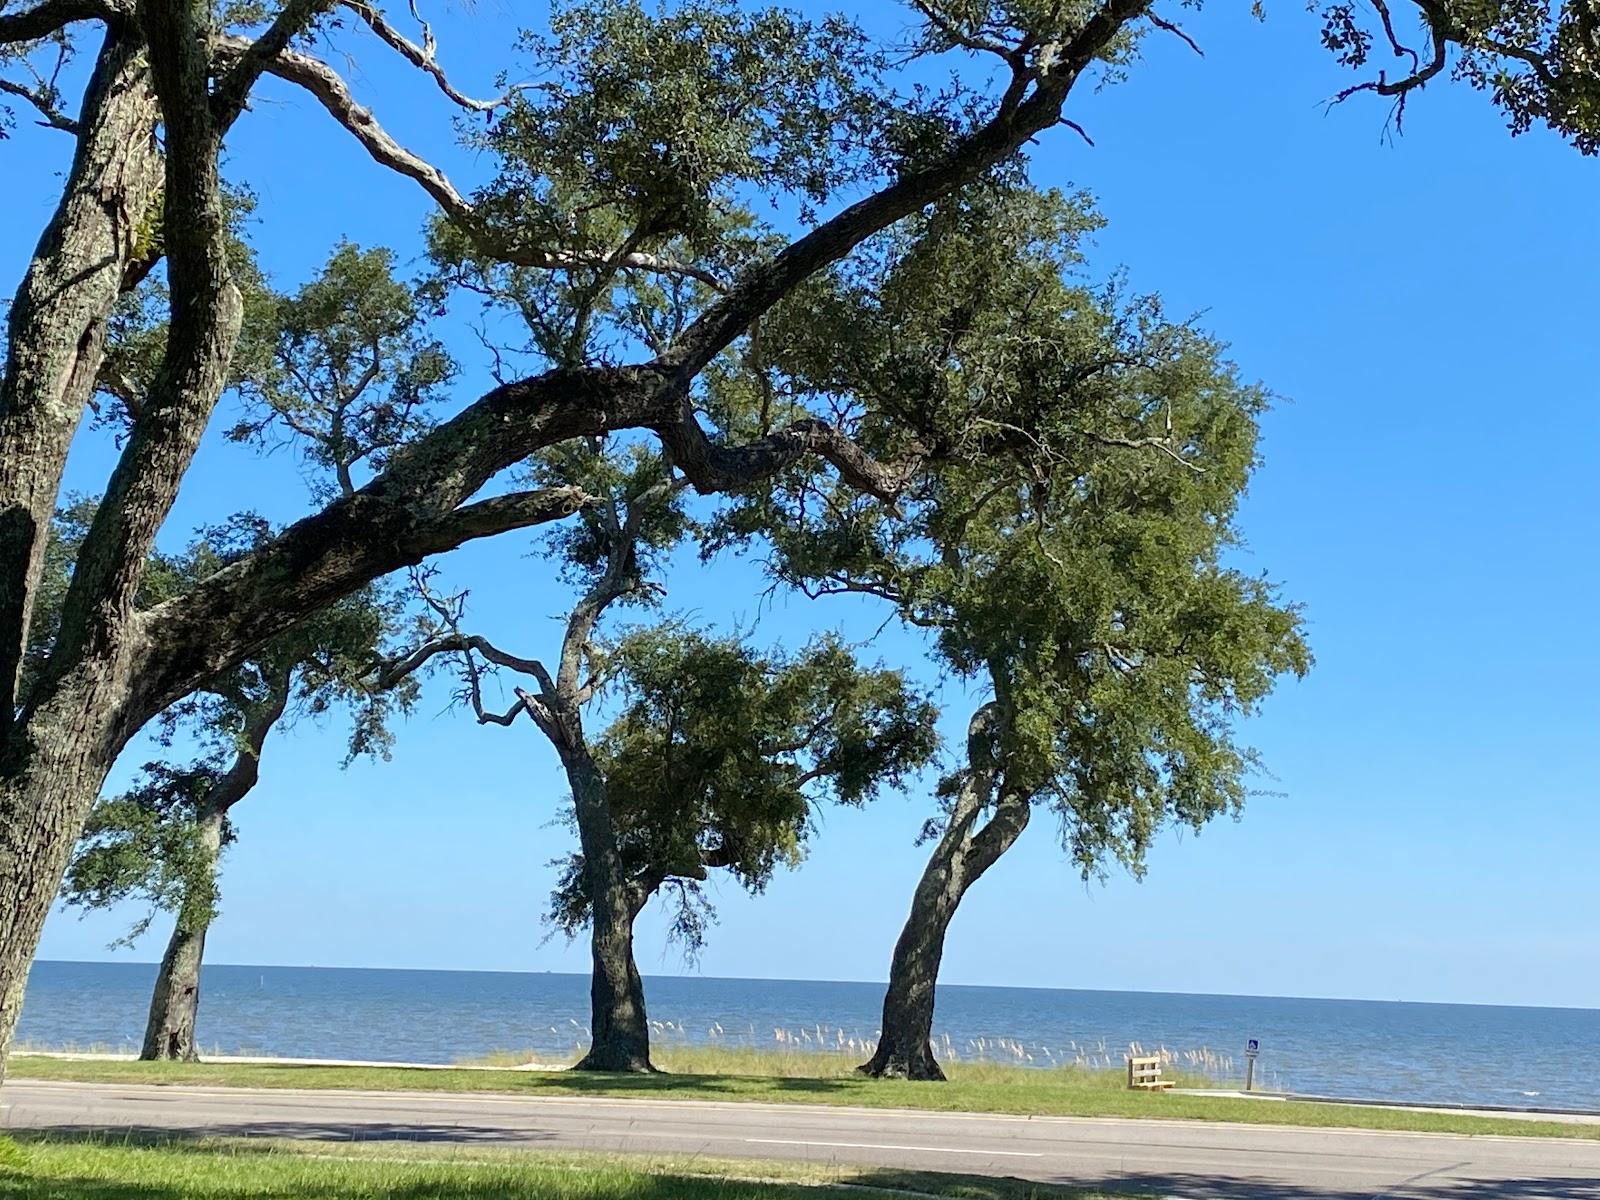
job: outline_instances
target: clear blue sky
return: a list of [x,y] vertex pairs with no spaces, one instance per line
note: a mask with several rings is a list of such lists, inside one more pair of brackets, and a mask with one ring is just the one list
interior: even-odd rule
[[[952,931],[943,978],[951,982],[1600,1006],[1600,875],[1591,866],[1600,835],[1600,651],[1596,642],[1600,493],[1600,167],[1542,134],[1512,140],[1483,96],[1438,84],[1415,101],[1396,144],[1381,139],[1386,108],[1362,98],[1328,112],[1323,102],[1346,81],[1317,47],[1315,23],[1297,4],[1275,6],[1264,26],[1229,4],[1187,18],[1207,56],[1157,37],[1127,83],[1072,102],[1095,147],[1060,129],[1034,151],[1038,181],[1091,189],[1110,221],[1092,256],[1229,340],[1241,368],[1285,397],[1265,423],[1265,461],[1243,514],[1250,558],[1306,606],[1318,665],[1308,681],[1285,685],[1246,732],[1275,774],[1239,821],[1159,844],[1145,881],[1086,887],[1068,868],[1045,818],[969,897]],[[260,789],[242,806],[208,955],[216,962],[551,970],[586,970],[585,949],[543,939],[539,918],[567,833],[550,825],[565,791],[554,757],[531,727],[476,729],[433,690],[403,731],[393,763],[338,769],[342,730],[305,725],[267,749]],[[720,919],[698,969],[716,975],[880,980],[924,856],[912,843],[930,803],[914,794],[828,817],[809,864],[753,901],[723,886]],[[260,192],[262,257],[282,287],[304,280],[341,235],[415,255],[427,202],[413,186],[378,170],[303,97],[272,85],[231,142],[230,171]],[[479,624],[511,647],[547,654],[567,596],[520,540],[474,547],[447,564],[450,579],[472,585]],[[714,621],[757,618],[761,635],[798,640],[820,623],[869,634],[878,624],[866,611],[757,603],[758,575],[738,562],[700,570],[688,561],[671,578],[672,604]],[[400,140],[442,161],[467,186],[486,168],[452,146],[448,107],[370,39],[351,38],[360,90]],[[286,518],[304,509],[303,488],[286,456],[260,463],[213,440],[185,487],[171,535],[246,505]],[[8,173],[0,267],[10,291],[48,209],[66,138],[22,129],[0,152]],[[503,2],[440,19],[441,54],[463,85],[486,93],[518,19]],[[53,916],[41,955],[98,959],[128,918]],[[111,451],[87,436],[74,451],[73,484],[98,491]],[[646,918],[639,954],[647,974],[686,969]],[[916,641],[891,629],[873,647],[921,670]],[[945,691],[952,728],[965,719],[966,697]],[[165,924],[130,956],[158,957]],[[486,382],[478,367],[460,381],[462,399]]]

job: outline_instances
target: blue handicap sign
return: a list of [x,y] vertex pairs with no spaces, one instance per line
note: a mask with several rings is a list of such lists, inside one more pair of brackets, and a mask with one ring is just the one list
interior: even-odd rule
[[1247,1055],[1253,1057],[1257,1055],[1259,1051],[1259,1041],[1256,1039],[1249,1039],[1247,1043],[1247,1047],[1246,1051]]

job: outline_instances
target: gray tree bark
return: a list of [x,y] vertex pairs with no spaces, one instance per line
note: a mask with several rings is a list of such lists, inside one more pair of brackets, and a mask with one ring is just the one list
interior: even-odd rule
[[883,1008],[879,1040],[872,1058],[857,1069],[868,1076],[917,1080],[942,1080],[946,1077],[933,1052],[932,1033],[938,976],[948,929],[965,893],[1023,833],[1032,811],[1028,798],[1002,793],[985,824],[975,828],[1000,779],[991,755],[992,728],[999,715],[993,703],[979,710],[969,725],[969,765],[960,792],[915,890],[909,915],[895,946]]
[[213,917],[219,861],[228,813],[253,789],[259,779],[260,758],[266,739],[285,711],[292,689],[292,672],[282,669],[270,682],[268,694],[247,715],[240,750],[229,769],[202,800],[197,818],[195,871],[179,911],[154,985],[140,1057],[144,1060],[199,1061],[196,1032],[205,941]]
[[[195,1033],[200,997],[201,972],[206,938],[212,918],[209,897],[202,903],[184,905],[178,915],[154,984],[140,1059],[147,1061],[167,1060],[193,1062],[199,1059]],[[225,817],[222,812],[211,812],[200,822],[198,852],[208,860],[201,867],[215,877]]]
[[[142,641],[133,610],[146,559],[226,378],[240,318],[240,298],[231,280],[217,167],[222,127],[211,117],[204,33],[194,7],[155,3],[140,7],[141,29],[130,21],[110,22],[80,119],[80,144],[68,186],[22,288],[29,301],[20,327],[15,313],[0,407],[0,742],[0,1073],[10,1048],[35,947],[76,838],[119,749],[152,712],[136,710],[133,663]],[[106,316],[129,275],[153,190],[164,179],[162,227],[173,301],[169,340],[150,395],[115,470],[73,571],[51,657],[19,704],[18,681],[39,560],[72,432],[92,392]],[[153,132],[158,110],[166,133],[164,160],[157,156]],[[63,297],[77,300],[64,322],[51,316]]]
[[628,874],[617,849],[606,781],[591,756],[575,714],[563,724],[567,735],[558,746],[568,775],[584,861],[584,883],[591,907],[591,1045],[573,1069],[583,1071],[643,1073],[655,1070],[650,1058],[650,1037],[644,992],[633,949],[633,925],[647,897]]
[[155,137],[158,108],[141,39],[133,32],[119,29],[106,32],[80,111],[78,144],[59,205],[42,235],[9,311],[5,369],[0,378],[0,566],[0,702],[0,734],[12,724],[32,605],[68,448],[90,399],[101,364],[106,322],[123,288],[141,231],[149,231],[153,197],[161,181],[161,159]]

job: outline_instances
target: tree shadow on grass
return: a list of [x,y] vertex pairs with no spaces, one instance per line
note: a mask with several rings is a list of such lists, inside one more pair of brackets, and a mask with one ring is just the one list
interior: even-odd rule
[[536,1084],[526,1090],[540,1093],[567,1092],[589,1095],[614,1093],[706,1093],[750,1094],[757,1092],[794,1092],[817,1096],[832,1094],[861,1094],[863,1080],[850,1077],[787,1077],[727,1074],[718,1075],[662,1072],[651,1074],[619,1074],[592,1072],[559,1071],[535,1073]]
[[[23,1132],[14,1139],[22,1151],[18,1166],[0,1165],[0,1200],[229,1200],[243,1195],[253,1200],[456,1200],[468,1195],[477,1200],[669,1200],[811,1200],[819,1194],[815,1183],[754,1179],[731,1177],[653,1165],[651,1157],[608,1155],[586,1174],[583,1154],[567,1155],[568,1165],[552,1169],[549,1157],[538,1160],[539,1171],[522,1171],[529,1159],[515,1152],[461,1159],[458,1165],[432,1157],[396,1160],[355,1155],[337,1159],[281,1146],[255,1149],[193,1133],[164,1130],[121,1130],[114,1139],[92,1131]],[[906,1200],[1092,1200],[1085,1190],[1016,1179],[862,1167],[837,1173],[838,1183],[870,1190],[880,1197],[906,1196]],[[79,1148],[91,1155],[95,1149],[159,1151],[156,1168],[128,1170],[139,1178],[117,1178],[113,1170],[39,1171],[30,1170],[26,1155],[31,1147]],[[270,1170],[253,1174],[252,1156]],[[273,1179],[271,1167],[284,1177]]]
[[[330,1180],[315,1179],[316,1165],[278,1187],[270,1180],[241,1193],[226,1176],[221,1184],[208,1184],[202,1171],[173,1170],[176,1182],[118,1181],[87,1177],[36,1177],[26,1169],[0,1168],[0,1200],[221,1200],[242,1194],[254,1200],[350,1200],[457,1200],[469,1191],[476,1200],[540,1200],[544,1196],[582,1195],[588,1200],[804,1200],[818,1194],[814,1185],[765,1183],[655,1168],[649,1155],[637,1156],[637,1167],[627,1167],[628,1155],[606,1155],[600,1174],[575,1191],[549,1177],[518,1176],[516,1168],[527,1160],[512,1151],[463,1161],[471,1180],[426,1156],[411,1164],[436,1178],[359,1181],[361,1164],[392,1166],[396,1160],[349,1157],[329,1166]],[[1600,1178],[1542,1176],[1507,1180],[1466,1180],[1440,1175],[1421,1176],[1410,1182],[1357,1188],[1287,1183],[1235,1175],[1141,1172],[1049,1179],[1027,1179],[836,1164],[836,1183],[872,1190],[882,1196],[948,1197],[952,1200],[1066,1200],[1070,1197],[1160,1197],[1172,1200],[1376,1200],[1585,1200],[1600,1200]],[[31,1145],[153,1149],[202,1161],[251,1151],[235,1143],[236,1129],[222,1141],[203,1130],[118,1129],[112,1133],[85,1130],[19,1131],[14,1138],[25,1154]],[[391,1140],[459,1140],[459,1128],[395,1124],[372,1136]],[[283,1137],[277,1126],[264,1122],[253,1137]],[[264,1146],[265,1157],[292,1164],[299,1156],[291,1148],[279,1158]],[[572,1154],[573,1179],[581,1178],[583,1154]],[[472,1145],[494,1144],[500,1131],[488,1131],[492,1136]],[[303,1160],[321,1166],[325,1157]]]
[[8,1130],[6,1134],[19,1143],[32,1140],[93,1142],[100,1145],[123,1144],[175,1146],[217,1138],[262,1138],[322,1142],[394,1141],[470,1145],[526,1145],[551,1139],[554,1134],[535,1129],[480,1126],[462,1122],[365,1122],[297,1118],[280,1121],[265,1120],[202,1125],[179,1129],[152,1125],[101,1123],[88,1119],[67,1124]]
[[[364,1186],[347,1181],[309,1182],[303,1175],[279,1185],[262,1184],[242,1193],[234,1183],[221,1182],[213,1186],[198,1182],[126,1182],[84,1177],[32,1178],[20,1173],[0,1171],[0,1200],[227,1200],[243,1195],[255,1200],[461,1200],[468,1193],[475,1200],[553,1200],[575,1194],[563,1182],[551,1181],[545,1186],[522,1181],[470,1180],[457,1177]],[[582,1189],[586,1200],[802,1200],[802,1189],[777,1189],[754,1184],[665,1175],[641,1178],[633,1175],[611,1187],[602,1183]]]
[[1497,1180],[1474,1180],[1438,1175],[1419,1177],[1410,1182],[1357,1188],[1295,1184],[1246,1177],[1179,1173],[1142,1173],[1134,1172],[1094,1181],[1078,1179],[1060,1181],[1078,1186],[1090,1186],[1111,1194],[1168,1197],[1178,1200],[1600,1200],[1600,1179],[1576,1177],[1545,1177]]

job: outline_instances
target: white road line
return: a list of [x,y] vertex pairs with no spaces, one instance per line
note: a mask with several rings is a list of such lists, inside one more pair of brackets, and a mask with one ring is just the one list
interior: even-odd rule
[[752,1144],[868,1149],[985,1156],[998,1156],[1032,1158],[1044,1157],[1043,1153],[957,1148],[845,1142],[837,1141],[819,1141],[796,1139],[745,1138],[744,1143]]

